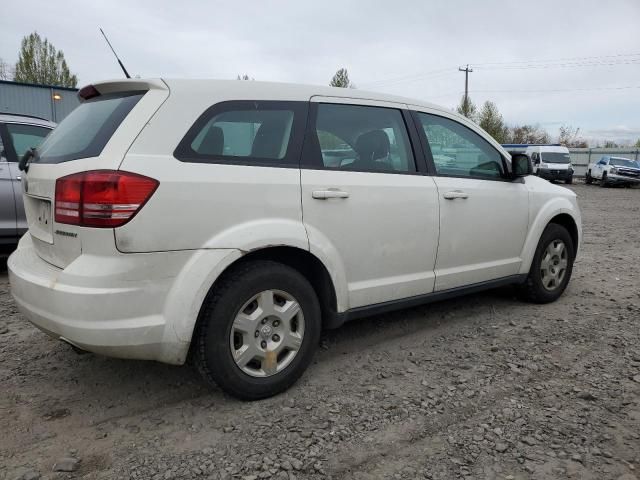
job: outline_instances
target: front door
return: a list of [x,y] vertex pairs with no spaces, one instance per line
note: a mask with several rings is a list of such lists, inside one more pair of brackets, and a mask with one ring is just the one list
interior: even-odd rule
[[440,201],[440,239],[435,269],[436,279],[435,291],[475,284],[517,274],[521,265],[521,255],[528,228],[528,192],[524,183],[506,178],[504,159],[499,151],[470,127],[446,116],[419,112],[414,115],[422,131],[430,154]]
[[16,234],[16,214],[15,199],[13,191],[12,180],[9,165],[9,158],[10,154],[6,132],[6,128],[4,124],[0,124],[0,243],[15,242]]
[[337,277],[345,279],[349,305],[338,305],[340,310],[391,301],[432,292],[434,284],[434,268],[438,237],[438,200],[436,186],[432,178],[417,172],[413,147],[406,126],[412,120],[403,111],[404,105],[319,97],[313,97],[311,101],[309,129],[303,155],[301,173],[303,220],[310,242],[311,252],[326,261]]

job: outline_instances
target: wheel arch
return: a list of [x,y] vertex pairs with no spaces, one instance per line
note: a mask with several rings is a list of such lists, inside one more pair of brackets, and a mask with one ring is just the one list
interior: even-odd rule
[[569,233],[573,242],[574,252],[577,252],[579,245],[580,238],[579,237],[578,227],[575,220],[572,216],[566,213],[562,213],[553,217],[548,223],[549,224],[553,223],[564,227]]
[[[340,319],[337,310],[337,296],[334,282],[330,273],[320,259],[308,251],[297,247],[282,245],[268,246],[250,251],[230,263],[214,280],[208,291],[207,296],[212,293],[223,278],[231,271],[241,265],[258,260],[269,260],[284,264],[298,271],[307,279],[316,292],[321,307],[323,328],[331,328],[339,325]],[[200,306],[194,332],[199,326],[202,307],[206,301],[206,297]]]
[[521,255],[522,261],[521,267],[519,273],[526,274],[529,272],[537,246],[544,230],[549,224],[554,223],[562,226],[567,229],[574,243],[574,254],[577,254],[580,245],[581,237],[581,220],[579,211],[577,211],[575,205],[566,198],[556,198],[545,205],[538,213],[538,214],[531,224]]

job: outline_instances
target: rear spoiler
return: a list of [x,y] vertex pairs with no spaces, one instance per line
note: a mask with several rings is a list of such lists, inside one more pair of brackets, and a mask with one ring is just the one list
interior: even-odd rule
[[164,90],[169,90],[167,85],[162,79],[125,79],[127,80],[120,79],[116,80],[110,80],[94,83],[81,88],[78,92],[78,98],[80,102],[102,95],[110,93],[133,91]]

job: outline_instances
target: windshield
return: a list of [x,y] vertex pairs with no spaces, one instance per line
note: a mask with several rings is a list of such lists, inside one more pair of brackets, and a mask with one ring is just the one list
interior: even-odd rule
[[541,152],[541,157],[543,162],[552,163],[566,164],[570,163],[570,157],[569,153],[555,152]]
[[610,161],[610,165],[616,166],[620,166],[632,168],[638,168],[638,164],[635,162],[631,160],[622,158],[611,158]]
[[144,92],[119,92],[99,96],[86,101],[81,104],[62,121],[49,135],[38,149],[33,161],[43,163],[58,163],[78,159],[98,156],[101,152],[118,127],[144,94]]

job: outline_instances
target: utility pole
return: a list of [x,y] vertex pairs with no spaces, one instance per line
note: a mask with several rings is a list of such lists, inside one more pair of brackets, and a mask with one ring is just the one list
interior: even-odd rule
[[[459,66],[459,71],[461,71],[465,72],[465,86],[464,103],[464,107],[466,111],[468,108],[468,74],[474,70],[468,67],[470,66],[467,63],[466,68],[460,67]],[[465,112],[465,116],[467,112]]]

